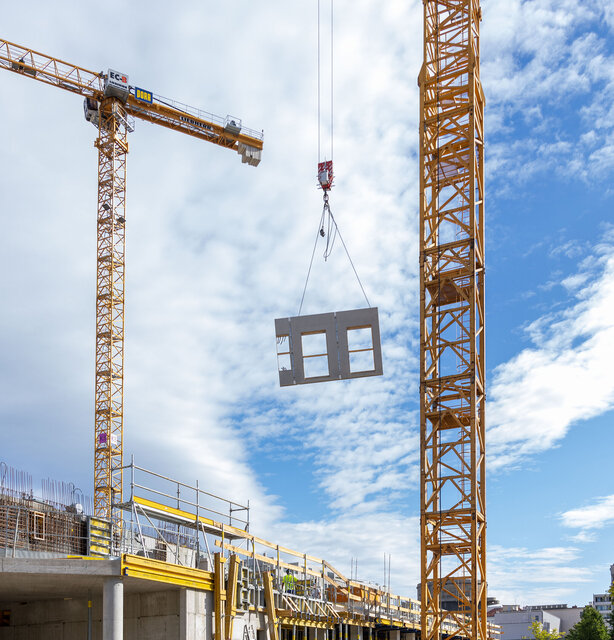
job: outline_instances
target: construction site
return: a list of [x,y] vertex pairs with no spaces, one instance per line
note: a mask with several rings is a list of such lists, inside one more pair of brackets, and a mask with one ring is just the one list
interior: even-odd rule
[[[95,127],[98,163],[95,361],[95,398],[90,439],[94,444],[93,501],[72,485],[48,483],[42,492],[34,491],[28,469],[15,469],[8,460],[0,462],[0,640],[103,640],[177,638],[193,640],[498,640],[500,633],[487,619],[485,456],[484,201],[484,97],[480,77],[480,0],[424,0],[423,25],[423,66],[408,73],[408,86],[418,78],[420,148],[419,254],[420,330],[420,598],[393,593],[390,587],[346,575],[326,559],[261,538],[250,524],[250,506],[173,477],[124,450],[124,381],[131,373],[124,369],[125,284],[126,170],[129,137],[138,119],[216,145],[211,154],[233,151],[253,170],[266,161],[266,138],[234,116],[219,117],[133,85],[127,74],[111,69],[96,73],[25,45],[0,40],[0,75],[16,74],[23,83],[40,83],[40,100],[58,88],[83,101],[85,119]],[[385,355],[381,347],[377,308],[364,308],[276,319],[275,324],[280,387],[324,382],[331,387],[341,380],[386,375]],[[332,160],[318,157],[317,182],[324,198],[320,236],[338,232],[328,200],[334,177]],[[307,343],[314,336],[322,340],[313,352]]]

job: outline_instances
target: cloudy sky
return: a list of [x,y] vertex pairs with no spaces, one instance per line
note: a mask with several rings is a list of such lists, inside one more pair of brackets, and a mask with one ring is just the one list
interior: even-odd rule
[[[418,401],[418,91],[416,80],[421,63],[422,1],[335,0],[334,157],[337,178],[330,204],[370,299],[380,309],[385,373],[384,377],[279,389],[273,319],[296,314],[323,204],[315,183],[317,157],[317,1],[186,1],[173,10],[164,2],[105,3],[104,9],[87,2],[32,0],[23,11],[15,5],[3,12],[1,37],[96,71],[112,68],[129,73],[131,83],[220,115],[232,114],[266,135],[261,166],[248,168],[235,153],[141,122],[131,136],[128,175],[125,449],[140,464],[252,505],[253,532],[329,560],[346,573],[356,557],[361,578],[381,583],[383,553],[392,553],[392,588],[413,597],[419,577]],[[584,603],[607,586],[614,528],[614,483],[612,473],[614,386],[614,191],[614,12],[610,0],[483,0],[482,78],[487,101],[487,292],[489,593],[506,603]],[[71,481],[92,494],[96,174],[95,130],[84,120],[79,97],[3,71],[0,81],[0,216],[0,424],[3,436],[0,460],[35,477]],[[362,293],[339,245],[326,263],[318,250],[302,312],[316,313],[362,307]]]

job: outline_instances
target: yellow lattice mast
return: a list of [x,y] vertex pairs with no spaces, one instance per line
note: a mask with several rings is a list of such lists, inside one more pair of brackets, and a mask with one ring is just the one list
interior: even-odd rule
[[96,515],[110,517],[113,503],[121,502],[122,495],[124,342],[125,208],[126,167],[128,123],[126,110],[119,99],[111,97],[102,101],[99,110],[98,171],[97,268],[96,319],[95,408],[95,463],[94,478]]
[[94,487],[95,515],[120,521],[119,512],[113,508],[122,502],[124,342],[124,311],[126,164],[128,149],[127,135],[132,129],[133,118],[139,118],[238,152],[244,162],[255,167],[259,164],[263,145],[261,133],[242,127],[240,119],[229,116],[223,118],[157,95],[152,92],[129,85],[127,76],[112,70],[106,74],[93,72],[22,46],[0,39],[0,68],[70,91],[86,98],[84,106],[86,118],[98,126],[98,184],[95,397],[95,454]]
[[424,0],[424,62],[420,75],[420,270],[421,314],[420,318],[421,476],[421,569],[422,639],[439,639],[451,630],[443,628],[447,621],[459,625],[453,636],[486,640],[486,576],[484,334],[484,157],[483,119],[484,103],[479,71],[479,24],[481,17],[479,0]]

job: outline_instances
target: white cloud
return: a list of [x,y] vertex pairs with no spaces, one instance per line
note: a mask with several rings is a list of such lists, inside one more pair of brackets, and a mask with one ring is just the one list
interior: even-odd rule
[[610,374],[614,350],[614,247],[606,235],[606,241],[595,249],[591,261],[586,260],[578,273],[566,279],[566,285],[576,284],[574,299],[570,307],[562,311],[549,313],[530,324],[526,329],[533,345],[494,369],[490,390],[488,444],[491,470],[515,465],[526,456],[555,446],[566,434],[571,425],[579,423],[614,407],[614,380]]
[[594,532],[580,531],[581,532],[569,537],[572,541],[580,543],[586,543],[595,542],[597,538]]
[[614,495],[596,498],[591,504],[564,512],[560,516],[563,526],[571,528],[577,528],[582,530],[578,535],[585,536],[590,535],[587,531],[595,529],[601,529],[609,525],[614,524]]
[[[582,2],[543,0],[495,0],[484,5],[482,61],[482,76],[487,98],[486,126],[489,140],[487,171],[492,178],[505,177],[495,185],[501,193],[511,189],[510,183],[522,182],[548,171],[593,183],[602,179],[614,168],[612,149],[612,97],[614,93],[614,59],[607,35],[602,32],[603,22],[611,19],[611,8],[600,0]],[[580,117],[571,117],[567,109],[571,100],[579,104]]]
[[548,547],[536,549],[529,549],[522,547],[507,548],[500,545],[490,545],[488,559],[489,594],[495,596],[504,604],[532,605],[566,601],[575,591],[579,583],[585,583],[590,581],[594,573],[592,569],[577,565],[582,562],[577,548],[571,547]]

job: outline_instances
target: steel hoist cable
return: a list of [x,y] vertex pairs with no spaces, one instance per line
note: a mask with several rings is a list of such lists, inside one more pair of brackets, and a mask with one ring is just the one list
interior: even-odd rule
[[[317,118],[318,140],[318,163],[320,163],[322,158],[321,150],[322,128],[321,106],[322,100],[322,40],[321,33],[322,29],[321,22],[321,0],[318,0],[317,5]],[[330,106],[330,159],[331,163],[333,159],[334,141],[334,36],[334,17],[333,0],[330,0]]]
[[324,260],[327,261],[333,250],[337,236],[341,242],[365,299],[368,307],[371,305],[335,219],[330,208],[329,199],[329,192],[333,185],[334,115],[334,60],[333,56],[334,34],[334,23],[333,0],[330,0],[330,128],[330,160],[321,160],[322,146],[322,53],[321,0],[317,1],[317,84],[318,174],[318,185],[323,191],[324,204],[317,231],[297,316],[301,313],[318,243],[321,238],[325,238],[325,246],[323,254]]
[[326,238],[326,242],[323,256],[326,262],[331,253],[337,236],[338,236],[346,254],[355,275],[368,307],[372,307],[364,288],[335,219],[330,208],[328,194],[326,191],[324,194],[324,206],[318,226],[310,261],[297,316],[300,316],[303,305],[308,284],[318,243],[321,238]]

